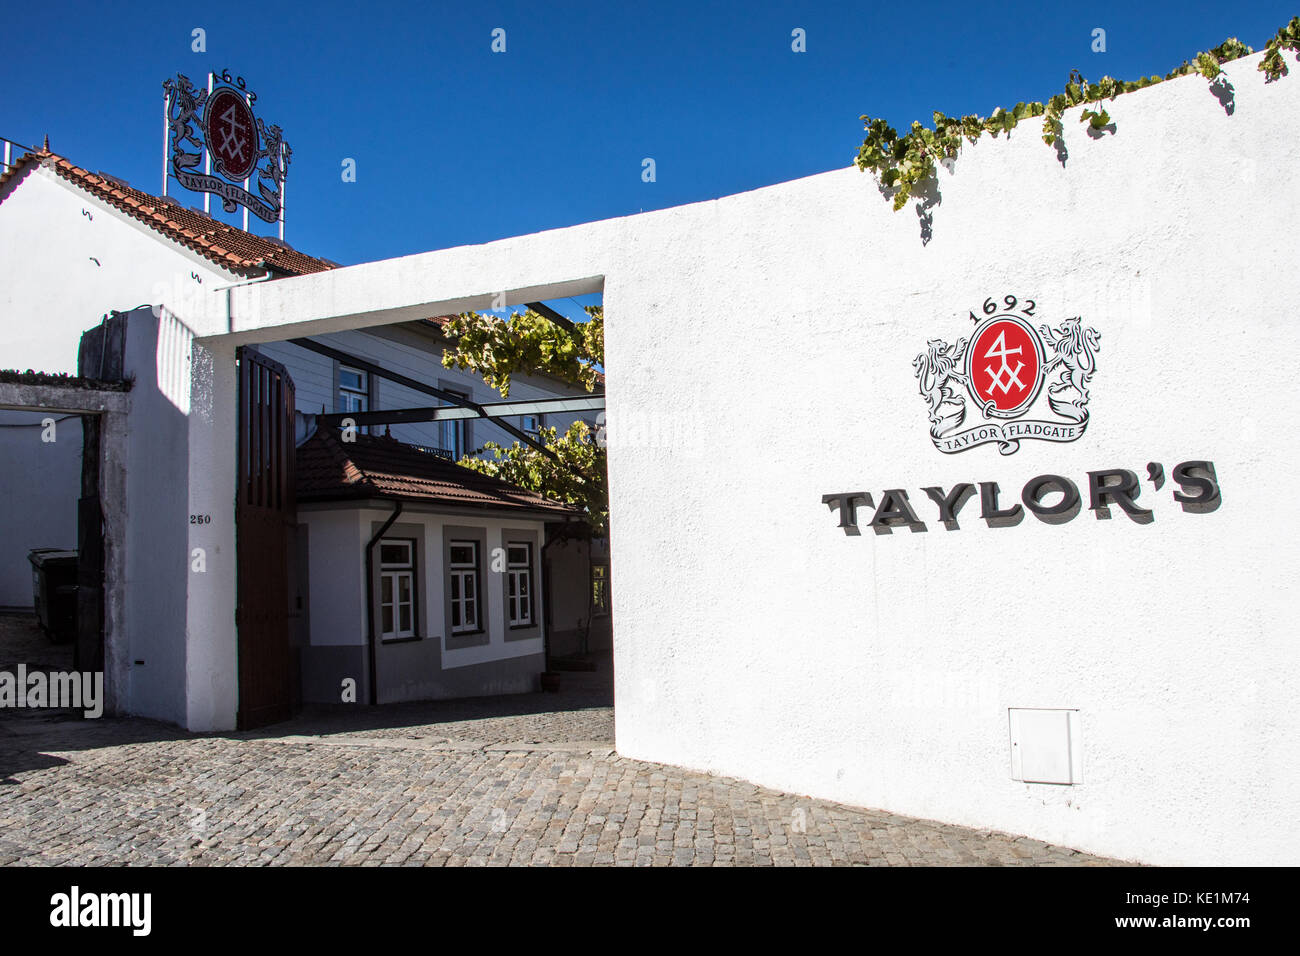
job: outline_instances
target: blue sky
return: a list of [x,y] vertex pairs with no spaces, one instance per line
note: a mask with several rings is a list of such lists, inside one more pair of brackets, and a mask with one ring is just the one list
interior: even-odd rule
[[[238,71],[259,94],[258,115],[282,126],[294,152],[288,185],[286,239],[298,249],[348,264],[493,239],[707,199],[850,165],[861,138],[860,114],[881,115],[900,128],[933,112],[980,112],[1057,92],[1071,69],[1126,78],[1165,71],[1232,34],[1257,48],[1297,11],[1281,2],[1244,3],[732,3],[318,3],[314,4],[16,3],[6,9],[0,43],[0,136],[37,144],[48,133],[52,148],[90,170],[108,171],[149,192],[161,188],[162,79],[181,71],[200,84],[210,69]],[[191,52],[191,30],[206,29],[207,53]],[[491,52],[491,30],[506,30],[506,53]],[[1107,52],[1092,53],[1092,30],[1106,29]],[[791,51],[793,29],[806,30],[807,53]],[[343,159],[356,160],[357,182],[342,182]],[[642,182],[642,160],[655,159],[656,182]],[[202,206],[201,196],[180,192],[183,203]]]

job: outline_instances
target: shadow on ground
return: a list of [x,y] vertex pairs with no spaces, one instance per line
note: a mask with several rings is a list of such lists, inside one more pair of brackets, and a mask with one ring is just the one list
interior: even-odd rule
[[[613,747],[614,731],[612,659],[607,655],[594,657],[595,671],[561,671],[559,691],[370,706],[359,704],[309,705],[287,721],[250,731],[195,735],[168,723],[142,718],[83,718],[78,710],[0,708],[0,782],[12,779],[11,774],[59,762],[48,752],[75,751],[148,742],[207,737],[259,740],[304,736],[401,738],[434,741],[523,742],[539,744],[591,743]],[[72,669],[71,645],[55,645],[42,633],[31,614],[0,614],[0,670],[14,671],[20,662],[30,671]]]
[[550,743],[583,741],[602,742],[612,746],[614,728],[612,667],[608,656],[596,659],[596,672],[561,672],[559,691],[368,706],[353,704],[309,705],[289,721],[234,735],[244,740],[300,735],[361,735],[490,739]]

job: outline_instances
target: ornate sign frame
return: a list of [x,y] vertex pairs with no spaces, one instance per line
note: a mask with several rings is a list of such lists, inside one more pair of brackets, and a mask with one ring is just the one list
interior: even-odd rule
[[[244,78],[224,70],[210,75],[210,89],[196,88],[184,73],[164,82],[171,173],[184,188],[219,196],[225,212],[233,213],[241,206],[269,224],[282,220],[284,185],[292,150],[284,140],[280,126],[268,125],[252,110],[258,96],[247,88]],[[225,139],[213,143],[213,130],[220,130],[225,123]],[[212,172],[199,171],[206,152]],[[218,113],[210,108],[220,102],[229,105]],[[251,163],[243,151],[252,150]],[[251,119],[253,129],[245,128]],[[255,185],[256,194],[247,187]]]

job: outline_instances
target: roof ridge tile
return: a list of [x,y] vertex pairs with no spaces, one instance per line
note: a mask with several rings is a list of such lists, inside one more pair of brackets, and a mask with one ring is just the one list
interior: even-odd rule
[[[288,275],[302,275],[331,270],[337,265],[214,219],[199,212],[186,209],[169,197],[157,197],[137,189],[124,181],[115,182],[77,166],[65,157],[44,148],[20,156],[0,178],[0,188],[36,165],[51,169],[61,178],[136,219],[164,237],[199,254],[231,272],[248,273],[269,267]],[[220,235],[221,245],[213,240]],[[206,221],[208,227],[198,227]]]

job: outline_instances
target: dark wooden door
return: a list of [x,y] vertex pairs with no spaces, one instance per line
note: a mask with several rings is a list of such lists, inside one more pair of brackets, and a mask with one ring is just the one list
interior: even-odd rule
[[284,367],[252,351],[239,349],[239,451],[237,519],[237,608],[239,693],[238,728],[249,729],[284,720],[291,716],[293,696],[289,617],[289,549],[296,518],[294,462],[294,384]]
[[[81,496],[78,503],[77,626],[73,659],[74,669],[78,671],[104,671],[104,581],[105,547],[102,504],[99,494],[102,422],[99,415],[84,415],[81,420],[83,433]],[[116,699],[117,687],[109,689],[110,699]]]

